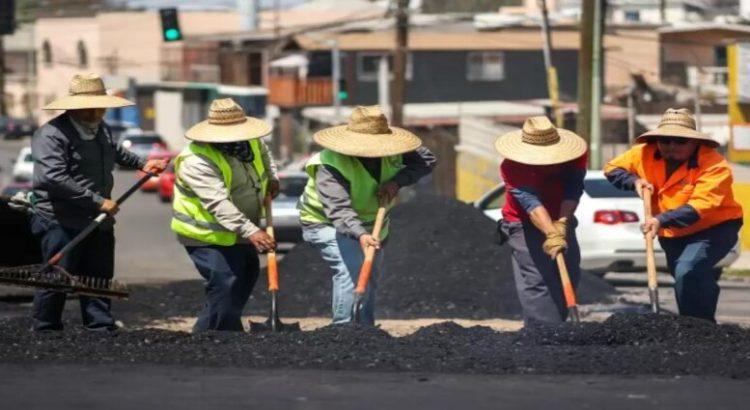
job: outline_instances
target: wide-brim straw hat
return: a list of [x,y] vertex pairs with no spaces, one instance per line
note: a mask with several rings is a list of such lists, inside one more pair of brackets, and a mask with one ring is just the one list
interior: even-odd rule
[[680,109],[669,108],[664,113],[656,129],[645,133],[639,136],[636,140],[637,143],[645,143],[654,141],[661,137],[676,137],[694,139],[713,147],[720,145],[707,134],[697,131],[696,126],[696,122],[692,113],[689,109],[684,108]]
[[126,99],[112,95],[108,95],[101,77],[95,74],[85,74],[83,75],[75,75],[69,85],[69,95],[55,100],[43,107],[44,110],[66,110],[89,109],[119,108],[134,105],[134,103]]
[[208,119],[196,124],[186,132],[185,137],[194,141],[210,143],[225,143],[243,141],[260,138],[270,134],[272,130],[271,126],[262,120],[247,116],[241,106],[230,98],[214,100],[211,104],[208,113]]
[[313,135],[314,141],[323,147],[338,153],[350,156],[374,158],[401,154],[415,150],[422,145],[421,139],[411,132],[401,128],[389,126],[388,121],[379,106],[358,106],[353,110],[347,125],[335,126],[319,131]]
[[503,134],[495,142],[495,149],[505,158],[517,162],[530,165],[549,165],[567,162],[580,157],[587,151],[587,142],[571,131],[555,127],[546,116],[528,117],[524,123],[522,129]]

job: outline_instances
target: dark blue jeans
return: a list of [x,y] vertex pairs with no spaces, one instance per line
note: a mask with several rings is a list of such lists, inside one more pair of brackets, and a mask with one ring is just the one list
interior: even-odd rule
[[258,277],[260,268],[258,255],[254,247],[249,244],[239,244],[232,246],[200,246],[196,247],[186,246],[186,250],[202,277],[206,280],[205,291],[207,300],[193,329],[194,331],[215,330],[244,331],[241,319],[242,311],[250,296]]
[[742,225],[742,220],[735,220],[726,222],[688,236],[675,238],[666,238],[660,237],[659,241],[666,255],[669,272],[675,279],[675,294],[680,315],[689,316],[715,321],[715,314],[720,291],[718,284],[721,271],[714,266],[728,254],[738,241],[738,232]]
[[[114,255],[115,239],[111,225],[106,228],[100,228],[95,230],[76,247],[63,257],[58,266],[75,275],[83,275],[98,278],[112,279],[114,272]],[[65,293],[43,290],[35,293],[32,316],[34,330],[62,330],[63,326],[61,320],[66,298]],[[32,232],[40,237],[42,254],[45,261],[49,259],[67,244],[80,230],[63,227],[38,215],[32,218],[31,223]],[[114,321],[110,312],[111,303],[110,299],[80,295],[79,298],[83,324],[85,328],[92,330],[107,330],[114,329]]]
[[[511,222],[503,221],[500,225],[502,242],[508,242],[512,251],[512,263],[517,292],[523,311],[524,323],[528,324],[536,322],[549,323],[560,323],[566,320],[568,313],[556,261],[544,252],[542,245],[546,238],[544,234],[530,222]],[[564,254],[567,269],[573,286],[577,287],[580,277],[580,250],[575,231],[578,222],[574,221],[568,225],[567,241],[568,247]]]

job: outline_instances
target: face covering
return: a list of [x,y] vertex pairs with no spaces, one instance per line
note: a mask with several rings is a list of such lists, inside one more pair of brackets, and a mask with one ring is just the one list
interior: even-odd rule
[[217,149],[227,155],[233,156],[243,162],[252,162],[254,159],[254,155],[247,141],[239,141],[241,142],[221,143],[217,143],[213,144]]

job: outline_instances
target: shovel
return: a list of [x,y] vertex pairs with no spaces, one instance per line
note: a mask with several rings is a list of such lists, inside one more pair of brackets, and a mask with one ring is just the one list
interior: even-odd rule
[[[646,246],[646,259],[649,295],[652,312],[658,314],[660,310],[658,294],[658,285],[654,251],[654,236],[650,233],[645,236]],[[651,200],[652,194],[650,189],[643,189],[644,214],[646,221],[652,217],[652,204]]]
[[[354,293],[354,301],[352,309],[352,317],[354,323],[361,323],[361,313],[364,295],[371,276],[373,262],[376,251],[376,247],[368,246],[365,251],[365,257],[359,274],[357,286]],[[385,216],[386,208],[381,206],[378,210],[372,234],[373,237],[379,239],[380,234]]]
[[[301,331],[299,322],[285,324],[280,320],[278,310],[278,293],[279,289],[278,268],[275,250],[270,250],[267,254],[267,265],[268,287],[271,299],[270,313],[268,319],[263,323],[257,323],[250,321],[250,332],[266,332]],[[267,196],[264,202],[266,213],[266,232],[270,237],[275,239],[274,235],[272,211],[272,198]]]
[[556,260],[561,280],[566,305],[572,322],[580,322],[580,318],[577,306],[577,302],[575,292],[573,288],[565,262],[564,257],[561,252],[556,255]]

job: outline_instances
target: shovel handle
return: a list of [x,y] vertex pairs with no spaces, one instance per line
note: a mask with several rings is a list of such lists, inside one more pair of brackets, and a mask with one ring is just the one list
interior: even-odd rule
[[[355,292],[361,295],[365,293],[369,281],[371,276],[373,262],[376,251],[376,247],[368,246],[365,251],[365,257],[359,274],[357,286]],[[379,239],[381,230],[384,222],[386,210],[385,207],[380,207],[378,210],[372,234],[374,237]]]
[[[65,254],[75,247],[82,241],[107,218],[108,214],[103,212],[99,215],[77,235],[52,257],[48,261],[44,268],[58,264]],[[129,197],[151,178],[155,176],[153,173],[147,173],[117,199],[116,202],[119,205],[126,201]]]
[[556,256],[556,260],[562,284],[565,301],[568,308],[572,308],[577,307],[577,302],[575,292],[573,288],[565,262],[564,257],[560,252]]
[[[654,239],[653,234],[649,233],[645,235],[646,249],[646,260],[648,287],[653,311],[658,313],[658,286],[654,248]],[[652,194],[650,189],[644,189],[643,191],[644,213],[645,220],[652,218]]]
[[[268,286],[269,292],[275,292],[279,290],[278,269],[277,259],[275,250],[271,250],[267,252],[267,264]],[[273,225],[272,202],[271,196],[267,196],[264,200],[266,219],[266,232],[270,237],[275,239]]]

